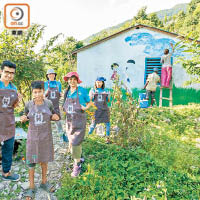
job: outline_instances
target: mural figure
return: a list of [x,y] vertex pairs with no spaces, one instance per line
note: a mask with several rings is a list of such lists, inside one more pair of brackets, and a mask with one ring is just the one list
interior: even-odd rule
[[[129,67],[130,69],[134,63],[135,65],[135,61],[130,59],[131,60],[128,60],[126,65],[125,70],[120,66],[119,65],[118,63],[113,63],[111,66],[112,71],[113,69],[113,73],[111,77],[111,80],[116,81],[114,80],[119,80],[119,79],[121,80],[124,87],[128,93],[132,94],[132,89],[131,89],[133,86],[133,81],[130,77]],[[119,72],[122,71],[122,73]],[[122,68],[121,70],[119,69]]]

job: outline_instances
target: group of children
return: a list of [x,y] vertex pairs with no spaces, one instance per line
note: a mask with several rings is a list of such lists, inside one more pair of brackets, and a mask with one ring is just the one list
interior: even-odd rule
[[[89,134],[91,134],[97,124],[102,123],[106,124],[107,143],[109,143],[110,127],[110,115],[107,103],[110,99],[108,90],[105,89],[105,83],[106,79],[103,77],[99,77],[95,82],[95,87],[91,89],[90,93],[88,94],[87,90],[77,85],[82,82],[76,72],[71,72],[64,76],[64,80],[68,83],[68,87],[65,91],[63,109],[66,114],[66,131],[63,131],[61,121],[61,115],[59,107],[59,101],[62,91],[60,82],[56,80],[56,74],[53,69],[49,69],[46,74],[47,78],[47,82],[39,81],[34,81],[31,83],[32,91],[32,99],[25,104],[24,114],[21,118],[21,122],[29,121],[26,149],[26,162],[29,169],[29,175],[30,187],[24,194],[27,200],[34,198],[35,193],[34,176],[35,166],[38,162],[41,166],[42,172],[42,181],[39,187],[49,192],[53,192],[54,188],[47,180],[47,176],[48,162],[54,161],[54,153],[52,132],[51,125],[51,121],[56,121],[57,129],[62,138],[65,142],[69,142],[69,147],[74,163],[71,175],[73,177],[77,177],[81,171],[81,163],[84,161],[81,159],[82,151],[82,143],[84,139],[86,130],[86,115],[85,111],[93,105],[92,101],[96,105],[95,118],[90,127]],[[0,87],[0,117],[2,121],[0,132],[0,142],[2,142],[2,163],[3,169],[2,178],[5,180],[18,181],[20,177],[16,174],[11,174],[10,169],[11,169],[15,130],[14,109],[21,99],[21,95],[18,94],[16,87],[10,82],[13,80],[16,69],[16,65],[6,60],[2,65]],[[9,150],[9,158],[7,155]]]
[[[92,88],[88,94],[87,90],[77,85],[83,81],[81,81],[77,72],[71,72],[64,76],[64,80],[68,83],[68,87],[65,91],[63,109],[66,114],[66,131],[63,130],[61,122],[61,115],[59,107],[59,102],[62,90],[60,81],[56,81],[56,74],[53,69],[49,69],[46,74],[47,82],[35,81],[31,83],[32,91],[32,100],[25,104],[24,115],[20,117],[22,122],[29,121],[26,149],[26,162],[29,168],[29,176],[30,186],[24,195],[27,199],[33,199],[35,194],[34,175],[35,164],[40,163],[42,170],[42,181],[40,185],[41,188],[49,192],[55,191],[53,187],[47,180],[47,176],[48,162],[54,161],[54,154],[52,133],[51,124],[52,120],[56,122],[57,129],[63,141],[68,142],[70,151],[74,160],[73,170],[71,174],[72,177],[77,177],[80,173],[83,160],[81,157],[82,153],[82,143],[84,139],[86,130],[86,115],[85,111],[91,107],[94,103],[97,108],[95,112],[95,117],[90,126],[89,134],[92,134],[97,124],[105,123],[106,129],[107,143],[110,143],[109,137],[110,133],[110,112],[107,104],[110,100],[109,92],[105,87],[105,83],[106,79],[103,77],[99,77],[96,79],[94,88]],[[12,158],[14,143],[15,129],[14,108],[18,105],[22,98],[22,96],[17,92],[17,88],[12,83],[16,70],[16,65],[8,61],[4,61],[1,67],[0,92],[0,119],[1,123],[0,130],[0,141],[2,145],[2,179],[5,180],[18,181],[21,177],[17,174],[12,174],[10,171],[12,163]],[[162,87],[169,87],[172,72],[171,65],[171,55],[167,50],[161,60],[163,64],[161,82]],[[148,77],[145,87],[148,93],[147,98],[151,95],[153,100],[157,82],[161,80],[157,74],[157,69],[153,69],[155,73]]]

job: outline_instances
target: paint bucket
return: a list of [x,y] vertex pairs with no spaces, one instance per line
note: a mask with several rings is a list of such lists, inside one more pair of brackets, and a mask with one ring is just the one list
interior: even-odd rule
[[148,108],[148,100],[140,100],[139,104],[140,106],[140,108]]
[[139,99],[142,100],[146,99],[146,93],[139,93]]

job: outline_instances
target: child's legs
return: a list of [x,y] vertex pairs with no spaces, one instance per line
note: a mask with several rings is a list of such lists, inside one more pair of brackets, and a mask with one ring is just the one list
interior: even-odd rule
[[106,136],[109,137],[110,135],[110,122],[106,122],[108,123],[105,123],[106,129]]
[[161,86],[165,86],[166,82],[167,75],[167,71],[166,67],[162,67],[161,72]]
[[153,103],[155,102],[155,91],[151,91],[151,104],[153,107]]
[[81,144],[77,146],[75,146],[71,145],[71,151],[72,157],[74,160],[76,165],[77,164],[80,162],[82,151],[82,145]]
[[172,76],[172,67],[168,67],[167,71],[166,82],[166,87],[169,87]]
[[40,163],[42,170],[42,184],[45,184],[47,181],[47,173],[48,163]]
[[35,187],[34,182],[34,176],[35,168],[36,164],[34,163],[30,163],[29,165],[28,163],[29,171],[29,178],[30,186],[28,186],[32,189],[36,188]]
[[87,134],[92,134],[92,133],[94,130],[96,126],[96,122],[95,124],[94,120],[90,126],[89,133]]

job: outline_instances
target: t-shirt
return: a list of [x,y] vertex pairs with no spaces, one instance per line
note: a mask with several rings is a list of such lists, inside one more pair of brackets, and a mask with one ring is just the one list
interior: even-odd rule
[[147,84],[146,90],[152,91],[156,91],[157,83],[160,82],[160,78],[158,74],[154,72],[154,73],[148,75],[147,82],[148,80],[148,86]]
[[[34,104],[33,100],[28,101],[25,105],[25,107],[24,112],[26,116],[29,112],[29,110]],[[46,99],[44,99],[44,104],[45,102],[52,113],[52,114],[56,114],[55,113],[52,102],[50,100]],[[39,106],[41,105],[36,105]]]
[[161,57],[161,62],[163,67],[167,67],[168,65],[168,67],[173,65],[171,65],[171,61],[172,53],[168,53],[170,54],[164,55]]
[[[85,88],[78,86],[78,92],[79,102],[82,106],[86,106],[87,105],[85,104],[90,102],[90,100],[87,90]],[[77,90],[75,90],[71,95],[71,91],[69,89],[67,96],[67,98],[77,98]]]
[[[47,81],[44,83],[44,87],[45,91],[48,90],[48,87],[53,88],[54,88],[58,87],[60,94],[62,90],[62,87],[60,81],[55,81],[57,80],[53,81]],[[48,85],[49,82],[49,87]]]
[[4,85],[4,82],[0,81],[0,89],[5,89],[16,90],[17,92],[17,90],[16,86],[12,83],[10,82],[7,87]]
[[[100,94],[104,93],[108,94],[108,97],[106,99],[108,103],[108,99],[110,99],[110,91],[109,93],[108,89],[104,88],[105,89],[99,88],[97,88],[96,91],[99,95]],[[90,99],[94,100],[94,97],[95,89],[93,88],[92,87],[89,93],[89,95]]]

